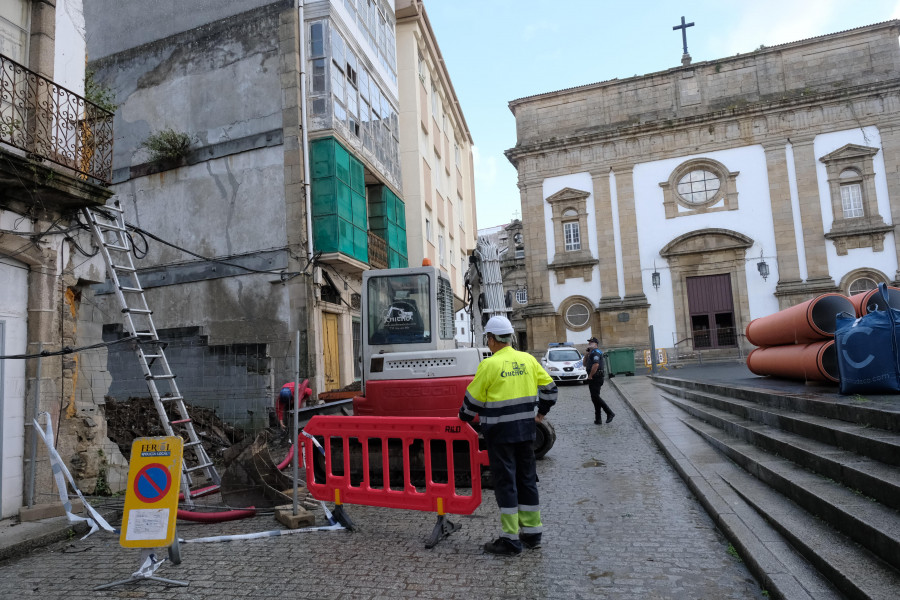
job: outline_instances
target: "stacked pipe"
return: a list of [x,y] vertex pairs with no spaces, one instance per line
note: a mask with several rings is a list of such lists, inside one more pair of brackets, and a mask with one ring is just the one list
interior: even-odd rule
[[747,356],[747,366],[754,374],[775,376],[793,379],[833,382],[838,382],[837,356],[833,341],[837,315],[842,312],[854,313],[854,306],[850,299],[843,295],[835,293],[828,293],[765,317],[755,319],[748,324],[745,333],[748,341],[758,347]]
[[[861,317],[871,311],[885,308],[887,304],[877,288],[849,297],[834,293],[829,293],[771,315],[750,321],[745,331],[748,341],[758,347],[749,354],[747,360],[748,368],[757,375],[768,375],[796,379],[831,382],[838,383],[839,375],[834,337],[836,326],[836,318],[839,313],[849,313]],[[889,287],[890,306],[900,307],[900,288]]]
[[478,240],[477,251],[481,260],[481,272],[483,280],[483,286],[485,297],[485,305],[481,313],[491,316],[498,314],[506,316],[512,310],[506,306],[500,264],[500,252],[498,246],[491,240],[487,238],[482,238]]

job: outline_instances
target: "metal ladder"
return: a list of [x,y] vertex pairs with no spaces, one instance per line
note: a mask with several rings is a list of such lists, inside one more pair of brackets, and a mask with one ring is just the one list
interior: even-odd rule
[[[125,226],[124,211],[116,200],[113,206],[106,205],[103,210],[113,213],[112,218],[102,212],[85,208],[81,210],[87,219],[95,242],[106,263],[107,273],[112,283],[124,316],[124,322],[128,331],[138,342],[134,346],[151,395],[167,436],[186,434],[187,440],[184,446],[185,458],[192,452],[197,464],[188,468],[186,459],[182,472],[182,484],[184,499],[187,505],[193,507],[193,497],[211,493],[221,485],[221,479],[195,430],[164,352],[165,343],[160,342],[143,289],[139,281],[132,257],[132,241]],[[192,491],[194,475],[200,472],[205,473],[210,485],[200,490]],[[157,382],[165,382],[170,388],[161,395]],[[174,419],[169,416],[170,411],[177,413]],[[178,434],[173,427],[179,427]]]

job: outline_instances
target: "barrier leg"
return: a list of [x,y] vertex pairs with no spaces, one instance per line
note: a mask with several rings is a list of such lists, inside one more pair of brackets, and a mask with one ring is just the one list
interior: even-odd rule
[[340,491],[335,489],[335,507],[333,511],[333,515],[336,520],[348,530],[353,531],[356,527],[343,507],[340,500]]
[[437,545],[438,542],[447,537],[454,532],[461,529],[461,525],[452,523],[443,513],[443,503],[442,498],[437,498],[438,508],[438,515],[437,522],[430,537],[426,542],[425,547],[430,549]]

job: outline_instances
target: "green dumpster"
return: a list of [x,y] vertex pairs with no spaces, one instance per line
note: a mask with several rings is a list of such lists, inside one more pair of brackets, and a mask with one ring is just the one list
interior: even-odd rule
[[608,363],[609,375],[611,378],[619,374],[634,375],[635,371],[634,348],[618,348],[605,351]]

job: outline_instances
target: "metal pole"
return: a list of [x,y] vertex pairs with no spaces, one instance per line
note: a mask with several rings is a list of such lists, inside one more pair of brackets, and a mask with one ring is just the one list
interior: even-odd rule
[[[5,381],[5,360],[0,360],[0,519],[3,515],[3,469],[4,455],[2,451],[4,447],[4,409],[5,399],[4,395]],[[0,355],[5,355],[5,321],[0,321]]]
[[298,491],[299,469],[299,456],[300,452],[299,439],[299,405],[301,397],[301,392],[299,387],[300,339],[300,330],[296,331],[295,349],[294,390],[293,415],[293,431],[292,436],[294,452],[292,461],[293,465],[292,469],[293,475],[293,515],[297,517],[299,504]]
[[[37,433],[34,429],[34,422],[38,419],[40,404],[41,373],[42,365],[42,358],[38,356],[37,361],[37,366],[35,388],[32,428],[29,471],[29,481],[26,495],[28,508],[32,508],[34,503],[34,494],[36,471]],[[43,349],[43,344],[39,343],[38,355],[40,355]]]
[[654,329],[653,325],[649,325],[650,354],[651,352],[651,371],[654,375],[658,372],[657,355],[657,351],[655,345]]

